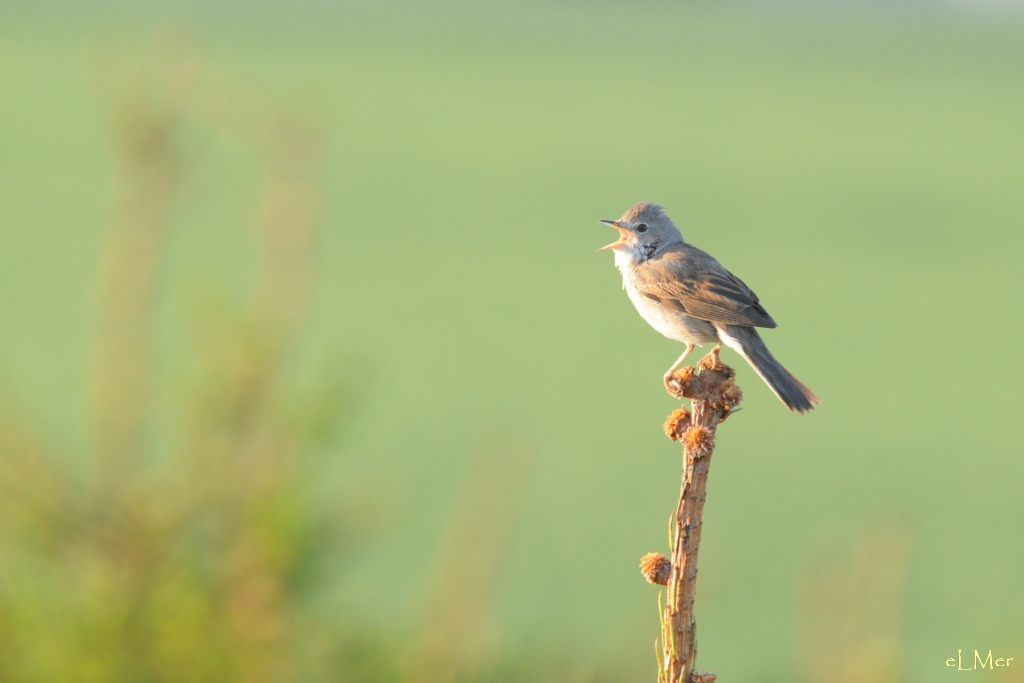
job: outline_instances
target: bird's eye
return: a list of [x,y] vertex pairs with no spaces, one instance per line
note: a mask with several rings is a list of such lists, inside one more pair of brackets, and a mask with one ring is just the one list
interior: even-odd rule
[[640,233],[644,233],[648,230],[648,226],[643,223],[639,223],[636,228],[636,232]]

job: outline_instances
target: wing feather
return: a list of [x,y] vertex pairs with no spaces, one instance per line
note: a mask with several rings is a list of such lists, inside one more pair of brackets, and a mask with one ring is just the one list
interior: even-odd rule
[[739,279],[708,254],[690,245],[682,244],[636,266],[634,270],[634,283],[641,295],[663,307],[688,314],[692,317],[713,322],[771,328],[777,327],[775,322],[759,302],[757,295]]

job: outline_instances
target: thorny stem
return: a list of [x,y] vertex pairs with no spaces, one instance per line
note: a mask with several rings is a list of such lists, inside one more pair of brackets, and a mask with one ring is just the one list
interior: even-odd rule
[[717,348],[698,362],[699,373],[692,367],[685,367],[666,380],[666,388],[674,397],[692,399],[692,413],[681,407],[671,415],[665,425],[666,435],[683,443],[683,470],[679,500],[671,521],[671,560],[652,553],[644,558],[640,566],[649,581],[667,585],[667,599],[662,610],[662,639],[659,666],[659,683],[714,683],[714,673],[695,673],[696,643],[696,624],[694,614],[698,551],[701,537],[703,508],[705,500],[707,479],[717,425],[731,414],[742,398],[742,393],[734,381],[734,371],[720,361]]

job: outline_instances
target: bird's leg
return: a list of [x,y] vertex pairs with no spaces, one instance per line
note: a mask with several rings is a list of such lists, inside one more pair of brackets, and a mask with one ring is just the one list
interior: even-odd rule
[[666,384],[675,371],[683,362],[694,349],[695,345],[691,343],[687,343],[685,351],[683,353],[675,362],[664,375],[664,381]]

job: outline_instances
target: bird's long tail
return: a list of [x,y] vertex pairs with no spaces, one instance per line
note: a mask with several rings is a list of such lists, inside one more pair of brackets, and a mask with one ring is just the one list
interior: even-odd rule
[[734,325],[716,326],[721,340],[724,344],[741,354],[775,394],[789,409],[801,413],[809,412],[820,400],[811,390],[792,375],[773,356],[754,327]]

